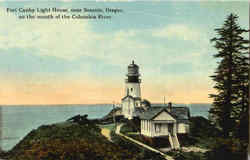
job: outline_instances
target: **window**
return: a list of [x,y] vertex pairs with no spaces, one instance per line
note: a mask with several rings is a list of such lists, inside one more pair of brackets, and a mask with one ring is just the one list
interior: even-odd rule
[[146,125],[147,123],[147,132],[149,129],[149,124],[147,119],[146,123],[147,121]]
[[161,132],[161,126],[163,126],[159,123],[156,123],[155,126],[155,132],[157,133]]
[[130,89],[132,93],[133,89],[133,88]]

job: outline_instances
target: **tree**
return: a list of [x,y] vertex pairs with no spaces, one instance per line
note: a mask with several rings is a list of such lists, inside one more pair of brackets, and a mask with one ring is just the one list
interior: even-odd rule
[[215,58],[219,59],[219,64],[216,69],[215,73],[211,78],[216,82],[214,86],[217,94],[211,94],[210,97],[213,98],[213,104],[210,113],[212,117],[215,121],[219,128],[221,128],[224,137],[233,136],[237,135],[237,129],[239,129],[239,125],[246,116],[245,116],[248,112],[248,93],[249,81],[248,77],[249,65],[248,53],[249,45],[249,41],[244,38],[243,34],[249,31],[241,28],[237,23],[238,15],[230,14],[225,21],[222,27],[215,29],[217,36],[210,41],[215,44],[214,46],[218,51],[218,53],[214,54]]

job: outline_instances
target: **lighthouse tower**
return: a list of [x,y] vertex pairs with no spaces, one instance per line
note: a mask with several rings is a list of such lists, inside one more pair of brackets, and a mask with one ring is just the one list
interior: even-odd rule
[[138,65],[135,64],[133,60],[132,62],[128,67],[127,79],[125,79],[125,96],[126,97],[122,98],[122,112],[125,118],[131,119],[136,116],[136,108],[137,108],[141,106],[141,89],[140,87],[141,79],[139,79],[140,75],[139,73],[139,69]]
[[128,68],[127,79],[125,81],[125,95],[129,95],[135,98],[141,98],[141,89],[140,87],[141,79],[139,79],[140,75],[139,73],[139,69],[138,65],[135,64],[133,60],[132,62],[129,66],[128,64]]

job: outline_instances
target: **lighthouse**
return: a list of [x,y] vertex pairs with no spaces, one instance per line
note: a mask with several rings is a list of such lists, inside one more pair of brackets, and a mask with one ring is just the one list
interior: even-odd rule
[[139,79],[140,75],[139,70],[139,66],[134,63],[134,61],[131,61],[133,62],[129,65],[128,66],[128,72],[126,76],[127,76],[127,79],[125,79],[125,95],[127,95],[127,94],[135,98],[141,98],[141,89],[140,87],[141,79]]
[[134,63],[134,61],[132,61],[132,63],[128,65],[128,73],[126,74],[125,85],[125,94],[123,99],[122,97],[122,112],[125,118],[131,119],[136,116],[136,112],[137,108],[141,107],[141,91],[140,84],[141,82],[139,70],[139,66]]

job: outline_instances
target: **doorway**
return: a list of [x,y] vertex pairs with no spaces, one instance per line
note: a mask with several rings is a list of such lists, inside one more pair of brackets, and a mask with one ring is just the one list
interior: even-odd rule
[[168,126],[168,130],[169,134],[171,134],[172,137],[173,135],[173,127],[174,127],[173,123],[169,123]]

